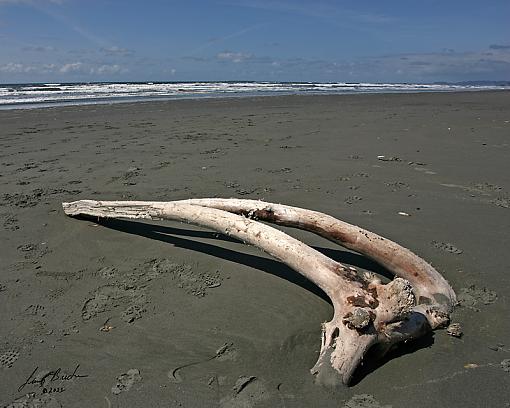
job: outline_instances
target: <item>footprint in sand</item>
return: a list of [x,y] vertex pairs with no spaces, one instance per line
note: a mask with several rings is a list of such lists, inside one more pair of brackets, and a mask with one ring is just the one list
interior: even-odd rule
[[3,225],[5,229],[12,230],[10,231],[15,231],[19,229],[18,220],[15,216],[11,215],[7,215],[5,218]]
[[136,319],[140,318],[145,311],[146,298],[144,293],[136,286],[129,287],[128,285],[117,284],[115,285],[106,285],[99,288],[93,293],[93,297],[86,300],[82,308],[82,318],[84,321],[89,320],[102,313],[113,309],[121,305],[127,306],[122,315],[122,319],[128,322],[131,322]]
[[360,394],[352,397],[349,401],[345,403],[344,408],[391,408],[391,405],[381,405],[372,395],[366,394]]
[[265,384],[255,376],[240,376],[233,387],[231,395],[226,396],[220,400],[220,408],[250,408],[261,405],[266,406],[279,406],[281,403],[280,399],[275,394],[271,394]]
[[393,192],[397,192],[402,190],[406,190],[410,189],[410,185],[404,182],[400,181],[394,181],[392,182],[386,182],[385,185]]
[[206,296],[209,290],[221,286],[222,278],[218,272],[211,273],[200,271],[195,271],[190,265],[184,264],[178,264],[167,259],[160,259],[152,261],[149,265],[150,268],[148,274],[153,277],[167,274],[176,282],[178,287],[182,289],[189,294],[198,297],[202,297]]
[[20,245],[16,248],[20,251],[25,252],[31,252],[37,250],[38,246],[37,244],[27,243],[27,244]]
[[362,200],[363,198],[359,196],[355,196],[349,196],[346,198],[344,200],[345,203],[351,205]]
[[117,395],[123,392],[127,392],[131,389],[133,385],[141,381],[142,377],[138,369],[130,369],[125,373],[121,374],[117,379],[117,383],[113,386],[111,390],[112,394]]
[[53,397],[46,394],[36,398],[33,394],[28,394],[24,396],[17,399],[5,407],[8,408],[62,408],[62,404],[61,404]]
[[117,274],[117,269],[114,267],[102,267],[98,272],[99,276],[100,276],[105,279],[108,279],[115,278]]
[[504,208],[510,208],[510,196],[500,196],[490,202],[499,207]]
[[30,316],[40,316],[44,317],[45,315],[45,307],[39,304],[31,304],[24,310],[25,315]]
[[238,356],[238,352],[236,348],[233,343],[226,343],[218,349],[215,354],[214,359],[218,360],[219,361],[234,361],[236,360]]
[[483,183],[479,183],[473,184],[472,188],[481,192],[497,192],[502,190],[502,187],[501,187],[497,185],[486,182],[481,182]]
[[128,307],[128,308],[121,313],[121,319],[127,323],[131,323],[136,320],[142,318],[143,314],[147,310],[142,305],[134,304],[129,306]]
[[18,358],[19,358],[20,354],[17,350],[8,350],[6,351],[0,355],[0,366],[4,368],[11,368]]
[[169,371],[167,375],[169,380],[174,383],[181,383],[183,380],[180,374],[182,369],[193,366],[208,362],[213,360],[224,361],[234,361],[237,359],[238,353],[233,343],[224,343],[218,350],[217,348],[215,355],[206,359],[185,364],[175,368]]
[[458,302],[461,307],[467,308],[476,311],[481,311],[478,307],[480,304],[487,305],[493,304],[498,298],[497,293],[484,287],[480,288],[475,285],[472,285],[466,288],[461,288],[458,295]]
[[447,243],[436,241],[431,241],[432,246],[445,252],[447,252],[458,255],[463,253],[463,250],[458,248],[452,244],[451,243]]

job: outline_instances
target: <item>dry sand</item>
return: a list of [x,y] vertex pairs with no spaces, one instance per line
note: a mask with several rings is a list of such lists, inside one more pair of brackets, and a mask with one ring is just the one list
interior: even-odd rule
[[[508,407],[510,403],[509,245],[510,217],[510,94],[506,92],[247,98],[64,107],[0,112],[0,404],[12,407],[391,407]],[[284,266],[256,250],[212,233],[183,224],[116,221],[96,223],[65,217],[60,202],[81,199],[123,199],[168,200],[208,196],[258,198],[314,209],[366,228],[405,245],[432,263],[451,283],[463,302],[452,317],[463,326],[464,336],[458,340],[441,331],[416,343],[401,347],[389,359],[375,366],[368,361],[351,388],[326,389],[314,384],[310,372],[320,347],[320,323],[328,319],[333,309],[318,289]],[[289,231],[338,260],[362,269],[381,271],[377,264],[307,233]]]

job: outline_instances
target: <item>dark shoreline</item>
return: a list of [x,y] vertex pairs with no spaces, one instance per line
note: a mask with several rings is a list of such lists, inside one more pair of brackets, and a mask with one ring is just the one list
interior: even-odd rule
[[[510,402],[507,360],[510,356],[508,248],[510,192],[509,164],[510,93],[497,91],[435,93],[277,96],[143,102],[0,111],[0,269],[0,406],[42,398],[45,407],[167,406],[358,407],[417,407],[443,406],[460,407],[503,406]],[[352,387],[330,390],[315,385],[309,371],[318,355],[320,324],[330,317],[331,306],[310,283],[261,252],[200,229],[176,223],[112,221],[97,223],[66,218],[60,202],[80,199],[167,200],[208,196],[256,198],[314,209],[364,227],[403,244],[433,264],[446,277],[463,300],[453,319],[462,324],[464,335],[460,340],[439,331],[419,342],[397,349],[390,359],[374,367],[368,361]],[[329,256],[363,270],[378,270],[369,260],[307,233],[287,232],[320,248]],[[50,372],[44,385],[56,390],[45,394],[36,377]],[[246,379],[245,387],[235,387]]]

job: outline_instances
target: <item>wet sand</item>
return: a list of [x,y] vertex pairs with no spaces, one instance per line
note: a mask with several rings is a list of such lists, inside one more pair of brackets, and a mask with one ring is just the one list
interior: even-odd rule
[[[509,246],[510,242],[510,94],[506,92],[244,98],[67,107],[0,111],[0,405],[16,407],[364,407],[504,407],[510,404]],[[450,282],[462,301],[452,319],[462,325],[463,338],[450,337],[444,330],[413,344],[402,346],[385,361],[374,366],[368,360],[351,387],[331,389],[315,385],[310,372],[320,349],[320,324],[331,317],[332,307],[317,288],[280,263],[257,250],[202,229],[172,222],[86,221],[65,217],[60,202],[82,199],[167,200],[214,196],[264,199],[321,211],[399,242],[432,263]],[[337,260],[363,270],[383,272],[375,263],[310,234],[287,230]]]

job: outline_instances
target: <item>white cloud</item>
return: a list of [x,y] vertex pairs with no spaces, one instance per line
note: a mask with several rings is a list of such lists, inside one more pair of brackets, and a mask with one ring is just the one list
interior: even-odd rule
[[58,4],[62,4],[67,0],[0,0],[0,5],[5,4],[28,4],[47,3]]
[[249,53],[227,51],[217,54],[214,59],[204,59],[200,61],[205,63],[214,61],[223,63],[228,62],[246,66],[250,64],[257,64],[269,72],[277,72],[283,75],[292,75],[296,74],[314,77],[321,77],[325,75],[332,80],[354,79],[372,81],[412,82],[457,81],[478,79],[491,80],[507,80],[510,69],[510,46],[504,45],[491,45],[487,49],[468,52],[460,52],[450,49],[445,49],[439,52],[431,53],[420,53],[396,54],[336,61],[332,58],[321,60],[298,58],[280,59],[254,55]]
[[62,73],[81,73],[85,72],[84,68],[84,64],[81,62],[76,62],[72,63],[68,63],[63,65],[59,70]]
[[18,63],[11,63],[0,65],[0,72],[14,74],[18,74],[47,73],[55,71],[57,65],[53,64],[45,64],[37,65]]
[[113,75],[127,72],[127,70],[123,68],[119,65],[117,64],[113,64],[115,65],[101,65],[96,67],[92,67],[90,68],[90,72],[91,74],[104,75],[106,74]]
[[510,45],[506,44],[493,44],[488,48],[495,50],[510,50]]
[[56,81],[75,80],[106,80],[118,78],[129,72],[133,75],[150,71],[150,75],[165,77],[176,74],[178,69],[180,78],[192,69],[194,75],[211,79],[211,73],[220,72],[223,77],[244,76],[247,80],[251,77],[258,79],[339,81],[360,82],[419,82],[487,80],[508,80],[510,69],[510,47],[506,45],[493,45],[482,50],[463,52],[447,49],[433,53],[415,53],[384,55],[377,57],[356,58],[349,60],[335,60],[333,56],[324,59],[282,58],[255,55],[246,51],[226,51],[207,57],[187,57],[170,63],[166,60],[159,59],[149,60],[140,58],[128,63],[120,63],[99,55],[95,52],[90,55],[67,56],[67,60],[57,64],[22,60],[0,62],[0,71],[2,80],[35,81],[51,78]]
[[274,58],[267,57],[263,56],[256,56],[250,53],[240,52],[225,51],[220,53],[216,54],[215,59],[220,62],[230,62],[238,64],[239,63],[248,63],[269,64],[275,62]]
[[31,67],[24,64],[16,63],[9,63],[0,66],[0,72],[9,73],[27,73],[31,71]]
[[240,52],[221,52],[216,55],[217,59],[223,61],[228,61],[236,63],[238,63],[246,61],[252,59],[253,55],[251,54],[244,53]]
[[108,56],[120,56],[124,57],[133,55],[133,51],[128,49],[119,47],[117,46],[112,46],[108,47],[103,47],[99,50],[103,53]]
[[[487,79],[501,79],[506,70],[506,79],[510,70],[510,48],[499,48],[495,49],[491,47],[489,50],[476,51],[470,52],[456,52],[452,50],[444,52],[421,54],[409,54],[384,56],[380,58],[373,58],[360,61],[361,64],[367,64],[374,67],[378,66],[382,73],[385,69],[388,72],[399,70],[401,75],[421,76],[425,79],[429,77],[443,78],[450,78],[456,76],[464,77],[485,75]],[[494,78],[493,75],[499,75],[499,78]]]
[[103,76],[117,75],[126,73],[130,70],[117,64],[106,64],[88,63],[77,61],[58,65],[56,64],[28,64],[12,62],[0,65],[0,72],[5,74],[20,75],[24,75],[36,76],[42,74],[52,74],[70,76],[80,75]]
[[28,45],[24,47],[23,46],[23,51],[32,52],[49,52],[56,51],[56,48],[52,46],[29,45]]

